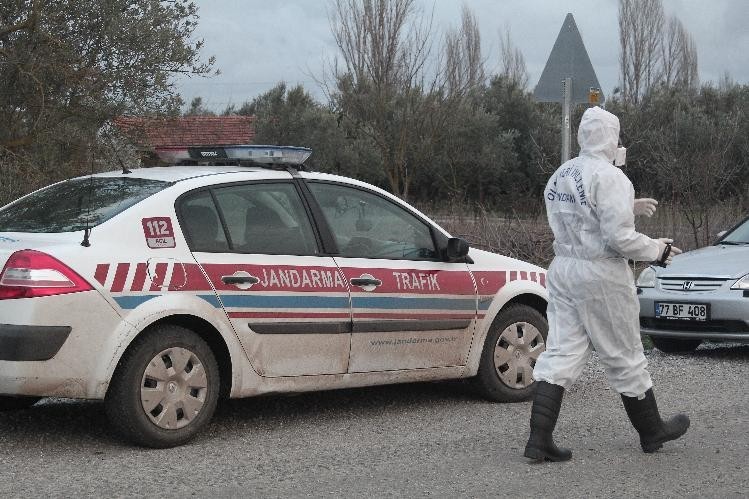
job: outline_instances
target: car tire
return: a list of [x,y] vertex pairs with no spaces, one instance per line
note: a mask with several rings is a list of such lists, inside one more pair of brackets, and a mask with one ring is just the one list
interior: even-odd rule
[[113,376],[105,400],[106,413],[114,429],[128,440],[138,445],[156,448],[167,448],[184,444],[194,437],[211,419],[216,407],[220,389],[219,370],[214,354],[206,342],[191,330],[176,325],[167,324],[157,326],[145,332],[133,342],[123,356]]
[[679,339],[673,338],[651,337],[652,340],[655,347],[665,353],[687,353],[692,352],[698,348],[703,341],[700,339]]
[[14,396],[0,396],[0,412],[6,412],[25,409],[30,407],[37,403],[42,398],[38,397]]
[[491,325],[484,344],[478,372],[474,382],[480,394],[488,400],[500,402],[517,402],[527,400],[532,396],[535,381],[532,376],[532,371],[538,357],[545,349],[548,326],[546,319],[539,311],[530,306],[522,304],[512,304],[501,311],[494,320]]

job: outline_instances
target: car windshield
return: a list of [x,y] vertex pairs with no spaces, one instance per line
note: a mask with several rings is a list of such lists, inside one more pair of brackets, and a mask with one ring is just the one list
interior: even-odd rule
[[730,244],[734,245],[749,244],[749,219],[741,224],[732,231],[721,240],[720,239],[719,244]]
[[0,232],[34,232],[41,233],[77,231],[100,224],[155,193],[173,184],[168,182],[126,177],[82,177],[55,184],[31,194],[0,210]]

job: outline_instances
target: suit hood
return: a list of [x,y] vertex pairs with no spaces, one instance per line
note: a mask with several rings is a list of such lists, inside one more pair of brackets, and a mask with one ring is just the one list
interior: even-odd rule
[[592,157],[603,160],[609,163],[613,162],[618,144],[620,127],[619,120],[614,114],[608,112],[597,106],[586,109],[583,115],[578,130],[578,141],[580,148],[580,155]]

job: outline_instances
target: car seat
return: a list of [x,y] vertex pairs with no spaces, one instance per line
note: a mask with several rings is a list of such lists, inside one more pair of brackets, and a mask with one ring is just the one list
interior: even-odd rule
[[307,254],[307,245],[298,227],[287,227],[277,212],[263,204],[257,204],[246,209],[245,228],[245,241],[244,250],[252,253],[289,254]]
[[228,249],[226,243],[223,239],[219,241],[219,220],[214,210],[206,206],[194,205],[185,205],[182,210],[182,217],[186,225],[191,244],[192,251],[224,251]]

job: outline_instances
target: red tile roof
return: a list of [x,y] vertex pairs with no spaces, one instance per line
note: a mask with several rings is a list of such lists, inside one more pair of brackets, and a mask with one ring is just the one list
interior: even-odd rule
[[174,118],[159,118],[128,116],[121,116],[112,121],[128,138],[141,147],[153,149],[172,147],[209,146],[249,144],[253,143],[255,133],[253,116],[233,116],[189,116]]

